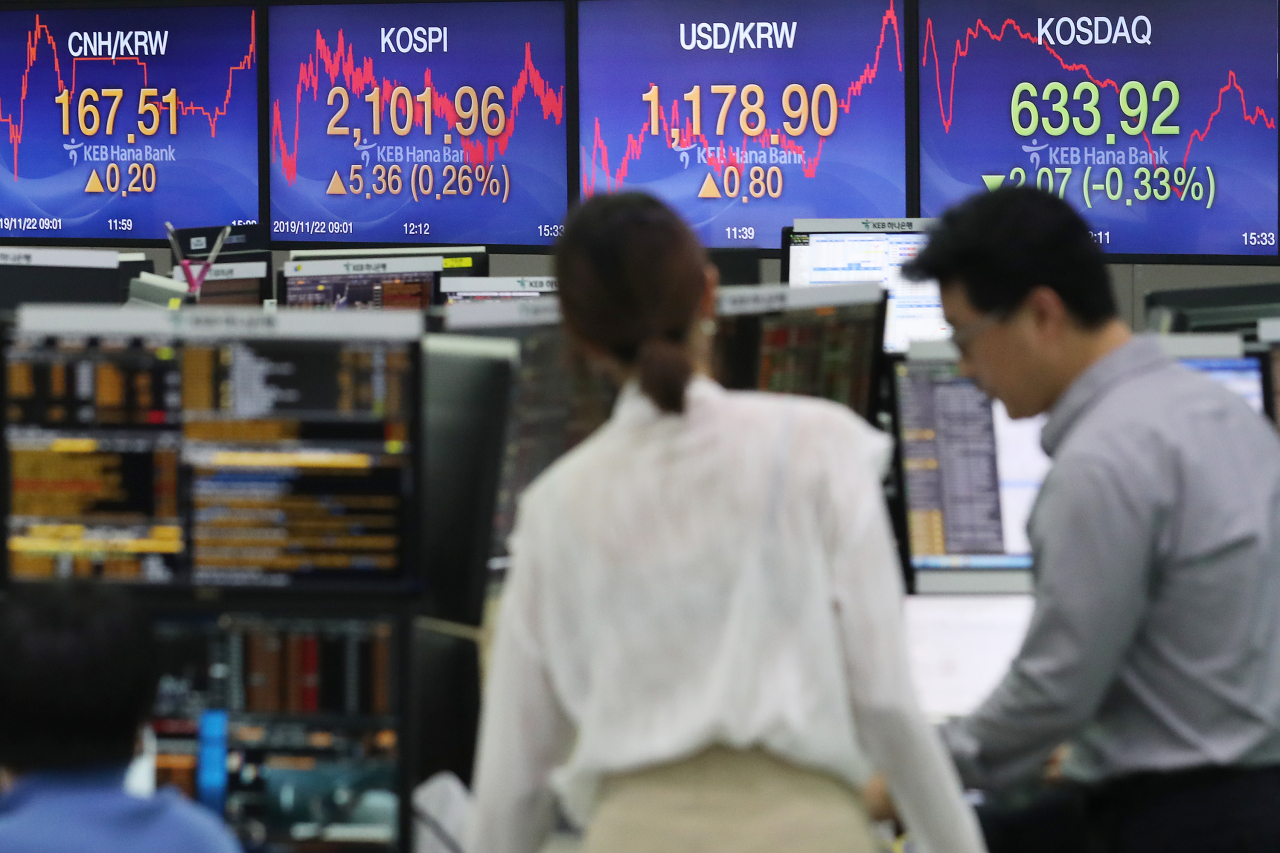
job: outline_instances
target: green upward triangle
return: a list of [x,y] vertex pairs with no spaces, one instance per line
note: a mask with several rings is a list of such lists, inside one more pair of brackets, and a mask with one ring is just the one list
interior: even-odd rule
[[982,177],[985,184],[989,191],[994,191],[1002,186],[1002,185],[1006,177],[1002,174],[989,175],[985,174]]

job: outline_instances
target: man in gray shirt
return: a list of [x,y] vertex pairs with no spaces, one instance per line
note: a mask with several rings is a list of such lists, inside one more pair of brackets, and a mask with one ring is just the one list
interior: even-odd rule
[[1027,525],[1034,555],[1035,613],[1024,645],[1001,684],[972,716],[946,724],[942,733],[967,784],[994,789],[1038,774],[1059,744],[1069,743],[1063,773],[1089,786],[1089,831],[1102,851],[1280,851],[1280,442],[1274,428],[1231,391],[1168,360],[1153,339],[1133,336],[1118,316],[1105,265],[1085,222],[1064,202],[1040,190],[1010,188],[974,197],[945,214],[926,248],[904,272],[916,279],[937,279],[964,370],[1016,418],[1049,413],[1041,442],[1053,461]]

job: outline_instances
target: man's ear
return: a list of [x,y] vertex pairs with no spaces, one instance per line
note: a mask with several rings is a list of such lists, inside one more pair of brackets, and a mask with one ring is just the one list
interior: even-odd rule
[[1071,320],[1071,315],[1057,292],[1046,286],[1037,286],[1030,291],[1024,303],[1031,313],[1033,322],[1038,331],[1055,335],[1059,334]]

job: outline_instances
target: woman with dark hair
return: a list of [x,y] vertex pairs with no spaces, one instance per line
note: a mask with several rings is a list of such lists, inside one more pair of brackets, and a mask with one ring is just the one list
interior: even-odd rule
[[486,694],[477,767],[475,819],[469,853],[537,851],[552,824],[556,796],[569,819],[584,828],[587,853],[780,853],[860,853],[874,849],[863,792],[879,767],[908,828],[928,853],[982,851],[976,820],[962,801],[958,778],[920,712],[909,681],[900,611],[903,589],[879,483],[890,442],[847,409],[815,399],[725,391],[708,377],[717,277],[696,237],[675,213],[652,197],[631,193],[592,198],[571,215],[555,252],[564,326],[588,355],[622,383],[621,394],[610,421],[546,472],[522,495]]

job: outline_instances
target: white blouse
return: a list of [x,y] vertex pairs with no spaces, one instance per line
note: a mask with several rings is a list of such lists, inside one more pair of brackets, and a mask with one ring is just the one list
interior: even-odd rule
[[860,790],[880,767],[907,828],[928,853],[983,851],[975,815],[962,800],[959,779],[920,710],[909,677],[901,612],[903,588],[880,485],[890,441],[842,406],[808,398],[728,391],[700,376],[690,383],[683,416],[664,415],[632,384],[624,389],[610,421],[536,480],[522,496],[511,544],[513,562],[503,597],[482,716],[470,853],[536,851],[552,825],[555,794],[573,823],[589,823],[602,776],[689,757],[710,745],[760,746],[794,763],[834,774]]

